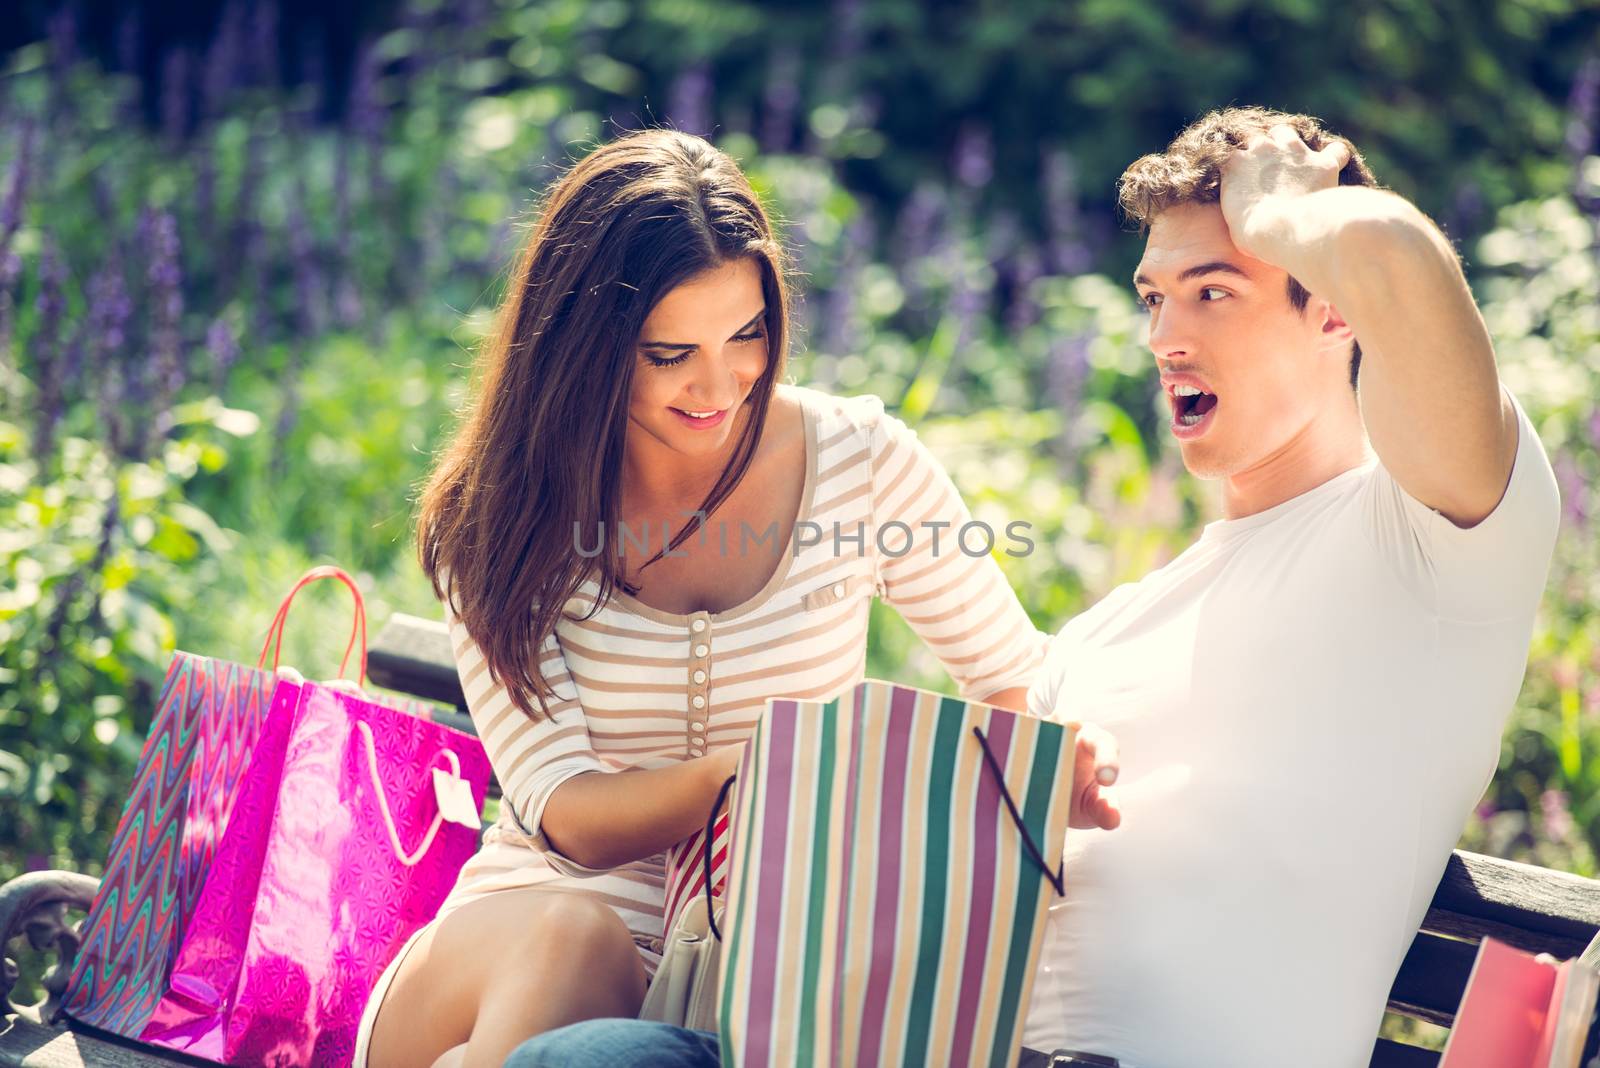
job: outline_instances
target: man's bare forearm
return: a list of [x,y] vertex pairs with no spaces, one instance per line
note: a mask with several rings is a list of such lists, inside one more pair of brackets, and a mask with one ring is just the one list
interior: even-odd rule
[[1263,197],[1245,213],[1244,224],[1234,241],[1245,252],[1285,270],[1313,293],[1333,303],[1351,324],[1386,314],[1404,315],[1403,300],[1465,295],[1465,281],[1457,257],[1445,237],[1418,208],[1392,192],[1357,186],[1341,186],[1300,195]]

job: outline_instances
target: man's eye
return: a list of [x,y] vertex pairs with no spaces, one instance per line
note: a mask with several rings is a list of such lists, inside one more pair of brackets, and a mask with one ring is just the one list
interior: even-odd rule
[[[1202,299],[1213,300],[1221,299],[1229,295],[1227,291],[1219,287],[1204,287],[1201,291]],[[1207,294],[1217,294],[1217,296],[1208,297]]]
[[1162,298],[1160,294],[1156,293],[1150,293],[1144,295],[1140,298],[1142,303],[1147,309],[1156,307],[1161,302]]

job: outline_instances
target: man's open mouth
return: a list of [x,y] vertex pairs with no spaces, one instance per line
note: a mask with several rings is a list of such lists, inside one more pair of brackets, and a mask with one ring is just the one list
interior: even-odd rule
[[1172,399],[1175,419],[1181,426],[1196,426],[1216,406],[1217,397],[1191,386],[1180,385],[1173,388]]

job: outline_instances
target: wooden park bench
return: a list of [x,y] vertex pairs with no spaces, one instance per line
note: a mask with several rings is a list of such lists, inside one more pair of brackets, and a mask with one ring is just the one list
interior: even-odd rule
[[[1527,951],[1546,952],[1562,959],[1578,956],[1600,929],[1600,881],[1457,850],[1450,859],[1423,923],[1394,980],[1387,1005],[1393,1013],[1449,1028],[1483,937],[1490,936]],[[0,1067],[55,1068],[142,1068],[199,1061],[113,1043],[53,1026],[53,1018],[77,949],[77,937],[67,919],[68,910],[87,911],[98,881],[72,872],[34,872],[0,887],[0,948],[26,935],[36,948],[54,947],[61,961],[45,980],[46,1000],[39,1006],[17,1008],[8,1000],[15,973],[8,959],[0,979]],[[444,624],[398,614],[391,618],[369,650],[368,675],[372,684],[443,704],[435,718],[472,733]],[[1370,1068],[1429,1068],[1439,1062],[1438,1053],[1377,1037]],[[1584,1060],[1594,1053],[1600,1037],[1600,1025],[1591,1028]],[[1048,1059],[1033,1053],[1023,1063],[1043,1066]],[[1295,1063],[1293,1052],[1285,1052],[1284,1064]]]

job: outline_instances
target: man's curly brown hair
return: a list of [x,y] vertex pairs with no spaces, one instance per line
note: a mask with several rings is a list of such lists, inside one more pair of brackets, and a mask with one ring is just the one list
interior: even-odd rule
[[[1147,232],[1153,219],[1165,210],[1186,203],[1206,204],[1219,202],[1222,165],[1234,148],[1244,148],[1253,134],[1264,133],[1279,124],[1289,125],[1312,150],[1319,151],[1335,141],[1345,143],[1351,157],[1339,175],[1339,185],[1379,186],[1360,153],[1351,142],[1325,129],[1318,119],[1308,115],[1287,113],[1258,107],[1237,107],[1212,111],[1183,130],[1161,153],[1148,154],[1136,160],[1124,171],[1117,184],[1119,204],[1125,216],[1138,224],[1140,232]],[[1288,298],[1297,312],[1306,309],[1309,292],[1291,275],[1287,287]],[[1359,344],[1353,344],[1350,368],[1350,386],[1356,388],[1361,354]]]

